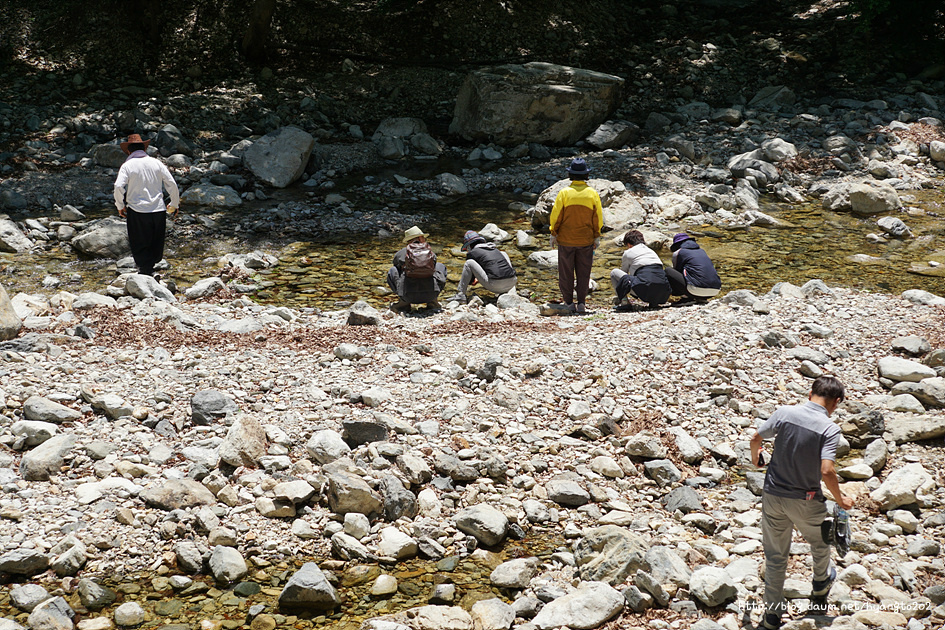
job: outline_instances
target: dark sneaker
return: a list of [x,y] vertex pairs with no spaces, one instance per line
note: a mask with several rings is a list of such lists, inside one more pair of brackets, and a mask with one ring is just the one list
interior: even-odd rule
[[812,585],[812,597],[825,597],[829,592],[836,578],[837,573],[835,567],[831,566],[829,574],[827,578],[823,580],[813,580]]
[[586,314],[587,313],[587,309],[585,303],[578,303],[576,307],[576,313],[582,315]]
[[772,613],[766,613],[763,618],[760,628],[767,630],[779,630],[782,626],[782,622],[779,615]]

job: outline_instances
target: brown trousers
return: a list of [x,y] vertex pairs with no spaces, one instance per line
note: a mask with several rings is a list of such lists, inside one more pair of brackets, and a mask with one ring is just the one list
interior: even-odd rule
[[567,246],[558,244],[558,276],[559,288],[563,300],[566,304],[570,304],[574,301],[575,275],[576,279],[577,302],[583,304],[586,300],[589,289],[591,269],[593,261],[594,249],[593,245],[578,247]]

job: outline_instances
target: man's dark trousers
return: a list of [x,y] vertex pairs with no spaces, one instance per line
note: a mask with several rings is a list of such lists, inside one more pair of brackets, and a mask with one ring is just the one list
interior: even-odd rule
[[128,208],[127,213],[127,230],[131,252],[140,274],[152,276],[154,272],[154,265],[162,260],[165,240],[166,218],[166,211],[147,213],[140,213]]

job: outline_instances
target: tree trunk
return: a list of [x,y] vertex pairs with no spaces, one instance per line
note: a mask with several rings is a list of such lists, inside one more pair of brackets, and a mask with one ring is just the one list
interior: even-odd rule
[[241,49],[246,60],[251,63],[260,63],[265,61],[267,56],[267,45],[271,28],[271,22],[276,6],[277,0],[255,0],[248,26],[243,37]]

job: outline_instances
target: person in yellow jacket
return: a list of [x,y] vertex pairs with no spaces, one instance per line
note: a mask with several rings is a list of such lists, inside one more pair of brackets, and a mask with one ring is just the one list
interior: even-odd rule
[[[598,193],[585,182],[591,170],[583,158],[575,158],[567,169],[572,184],[559,192],[555,200],[550,217],[551,245],[558,249],[558,283],[563,300],[573,312],[585,313],[594,251],[599,244],[603,221],[601,200]],[[575,275],[576,279],[577,304],[574,303]]]

